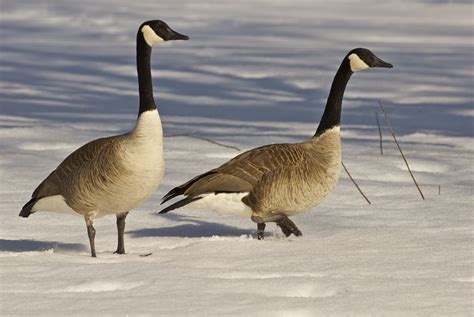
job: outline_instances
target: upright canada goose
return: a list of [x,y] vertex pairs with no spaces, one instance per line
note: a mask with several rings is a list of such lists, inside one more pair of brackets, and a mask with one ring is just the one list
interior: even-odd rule
[[312,138],[304,142],[293,144],[273,144],[253,149],[239,155],[220,166],[196,177],[173,189],[164,196],[162,203],[181,195],[186,197],[163,209],[160,214],[189,204],[197,208],[208,208],[224,214],[239,214],[250,217],[257,225],[258,240],[264,238],[265,222],[276,222],[286,236],[293,234],[300,237],[301,232],[288,217],[299,213],[320,203],[335,187],[340,174],[341,163],[340,121],[342,100],[346,85],[353,73],[371,67],[379,67],[392,68],[393,66],[376,57],[369,49],[357,48],[350,51],[343,60],[334,78],[323,116],[316,132]]
[[135,127],[128,133],[94,140],[84,145],[69,155],[33,192],[31,200],[24,205],[19,216],[26,217],[37,211],[70,212],[82,214],[86,222],[92,257],[96,257],[95,240],[94,218],[116,213],[117,221],[118,239],[117,254],[125,254],[124,237],[125,219],[129,211],[147,200],[159,184],[164,174],[163,139],[161,121],[154,101],[150,65],[150,56],[153,45],[162,41],[177,40],[188,40],[187,36],[175,32],[163,21],[153,20],[142,23],[137,34],[137,66],[140,103],[138,117]]

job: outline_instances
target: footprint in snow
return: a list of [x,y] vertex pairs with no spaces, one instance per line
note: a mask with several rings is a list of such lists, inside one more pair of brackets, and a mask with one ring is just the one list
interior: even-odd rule
[[73,293],[94,292],[100,292],[121,291],[130,290],[138,287],[142,285],[142,283],[129,283],[113,281],[95,281],[91,282],[83,283],[82,284],[71,286],[61,290],[56,290],[53,292],[69,292]]

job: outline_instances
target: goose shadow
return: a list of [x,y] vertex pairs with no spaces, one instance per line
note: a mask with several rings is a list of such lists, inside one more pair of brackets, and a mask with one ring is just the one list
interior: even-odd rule
[[37,252],[44,251],[52,249],[55,250],[78,251],[82,251],[86,249],[85,245],[76,243],[63,243],[55,241],[43,241],[23,239],[17,240],[0,239],[0,252],[19,252],[17,253],[25,252]]
[[145,228],[128,232],[127,235],[128,235],[134,238],[155,237],[179,237],[196,238],[218,236],[227,237],[247,235],[248,236],[252,236],[255,234],[255,230],[247,229],[243,229],[223,224],[208,222],[174,214],[169,214],[165,215],[159,215],[174,222],[186,222],[186,223],[170,227],[154,228]]

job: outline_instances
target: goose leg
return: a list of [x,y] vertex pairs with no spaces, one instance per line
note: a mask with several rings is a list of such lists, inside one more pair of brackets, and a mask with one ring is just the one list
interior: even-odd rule
[[296,236],[302,236],[302,233],[298,228],[293,221],[291,221],[285,214],[285,216],[280,219],[281,220],[276,221],[277,226],[279,226],[282,231],[285,235],[287,237],[293,234]]
[[258,240],[264,240],[264,232],[266,225],[265,223],[257,223],[257,236]]
[[117,222],[116,220],[118,235],[118,241],[117,250],[113,253],[118,254],[125,254],[124,241],[124,240],[125,219],[128,214],[128,212],[120,214],[117,214]]
[[96,231],[94,227],[93,226],[93,217],[89,214],[85,216],[85,219],[87,227],[87,231],[89,239],[91,252],[91,256],[94,257],[98,257],[96,256],[95,243],[95,239]]
[[291,231],[288,227],[284,225],[280,222],[276,222],[277,225],[281,230],[286,237],[290,236],[291,235]]
[[251,219],[258,224],[268,222],[276,222],[279,227],[280,227],[282,231],[287,237],[292,234],[296,236],[302,236],[301,232],[295,224],[294,222],[289,219],[286,215],[279,213],[281,214],[274,214],[266,216],[262,216],[252,215]]

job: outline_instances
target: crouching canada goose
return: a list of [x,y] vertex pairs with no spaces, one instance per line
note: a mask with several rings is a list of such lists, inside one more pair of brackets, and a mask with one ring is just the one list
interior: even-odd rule
[[25,204],[19,215],[24,218],[37,211],[71,212],[83,215],[86,222],[92,257],[96,257],[94,241],[95,237],[93,219],[110,214],[117,214],[118,246],[115,253],[125,254],[124,237],[125,219],[129,211],[138,206],[150,197],[159,184],[164,174],[163,145],[162,126],[153,96],[150,60],[152,46],[160,41],[179,40],[188,40],[187,36],[175,32],[164,22],[157,20],[142,23],[137,34],[137,65],[140,103],[138,117],[135,127],[129,133],[95,140],[84,145],[68,156],[35,190],[30,201]]
[[160,214],[189,204],[193,207],[212,209],[220,213],[245,215],[250,217],[257,225],[258,239],[263,239],[266,222],[276,222],[286,236],[293,234],[300,237],[301,232],[288,217],[299,213],[320,203],[335,187],[340,174],[341,164],[340,119],[343,94],[347,83],[353,73],[371,67],[379,67],[392,68],[392,65],[381,60],[368,49],[357,48],[350,51],[344,58],[334,78],[322,119],[316,132],[312,138],[304,142],[293,144],[273,144],[253,149],[241,154],[220,166],[196,177],[173,189],[164,196],[162,203],[182,194],[185,198],[163,209]]

